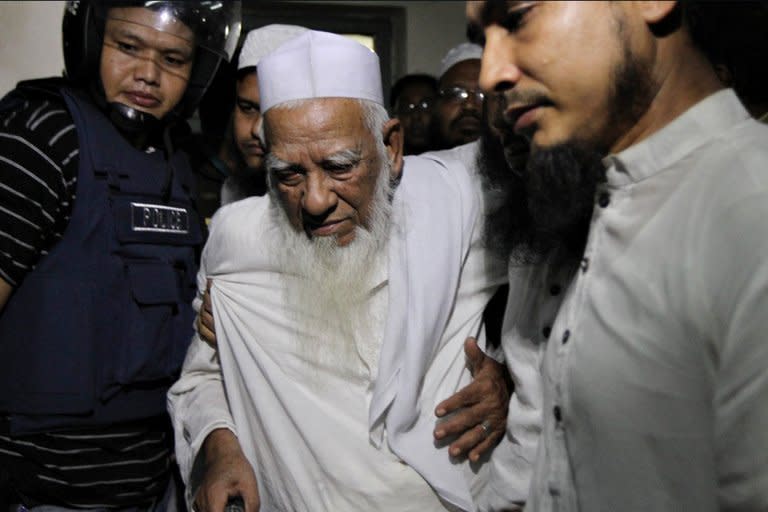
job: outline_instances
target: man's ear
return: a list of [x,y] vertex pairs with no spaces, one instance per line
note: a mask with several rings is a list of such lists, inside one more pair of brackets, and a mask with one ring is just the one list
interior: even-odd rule
[[678,2],[675,0],[658,0],[656,1],[643,1],[635,2],[635,4],[640,13],[648,24],[653,25],[658,23],[664,20],[673,12],[676,7]]
[[387,149],[388,156],[392,164],[391,169],[391,178],[394,180],[399,178],[402,172],[403,166],[403,130],[398,118],[392,118],[385,123],[382,130],[383,141]]

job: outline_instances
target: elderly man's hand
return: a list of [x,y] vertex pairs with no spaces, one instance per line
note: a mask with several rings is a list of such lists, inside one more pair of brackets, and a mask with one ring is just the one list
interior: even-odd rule
[[435,439],[440,440],[453,436],[459,436],[450,444],[449,451],[450,455],[456,457],[467,453],[470,461],[478,461],[481,455],[493,447],[504,436],[509,401],[512,388],[512,383],[506,367],[487,356],[480,350],[474,338],[468,338],[465,343],[465,351],[473,379],[471,383],[449,398],[438,405],[435,412],[437,416],[443,418],[453,414],[439,423],[434,433]]
[[203,296],[203,301],[197,319],[197,329],[200,336],[204,341],[214,348],[216,347],[216,338],[214,321],[210,296],[211,279],[207,279],[206,289]]
[[243,500],[246,512],[257,512],[260,507],[260,501],[256,477],[253,469],[241,450],[238,440],[232,432],[226,429],[218,429],[211,432],[203,443],[202,454],[205,458],[205,468],[203,477],[194,497],[193,510],[197,512],[223,512],[229,498],[240,496]]

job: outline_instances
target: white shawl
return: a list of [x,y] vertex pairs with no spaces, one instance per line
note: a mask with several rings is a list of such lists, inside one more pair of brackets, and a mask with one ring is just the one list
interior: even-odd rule
[[[446,451],[435,449],[432,440],[434,418],[431,413],[420,416],[421,409],[432,404],[420,404],[420,394],[425,376],[443,340],[451,315],[455,313],[457,293],[462,270],[477,229],[479,209],[478,185],[459,163],[427,156],[406,158],[405,169],[393,201],[396,222],[389,245],[389,307],[384,338],[379,359],[378,374],[369,411],[369,434],[374,445],[383,440],[374,427],[383,420],[391,450],[420,474],[443,499],[465,510],[474,510],[464,469],[450,461]],[[207,275],[215,278],[212,294],[224,379],[213,352],[195,336],[180,379],[169,392],[169,408],[176,432],[177,457],[184,479],[188,482],[194,458],[208,432],[223,427],[238,432],[227,402],[233,399],[234,385],[227,384],[227,371],[242,371],[235,361],[227,362],[234,348],[229,344],[248,343],[238,339],[237,323],[228,321],[238,310],[227,290],[227,280],[234,276],[239,280],[281,272],[263,246],[244,247],[244,232],[267,217],[267,198],[252,198],[223,208],[214,218],[209,240],[204,251],[198,285],[204,288]],[[470,311],[464,311],[466,325],[479,323],[483,305],[500,279],[494,275],[483,283]],[[475,332],[461,332],[461,339]]]

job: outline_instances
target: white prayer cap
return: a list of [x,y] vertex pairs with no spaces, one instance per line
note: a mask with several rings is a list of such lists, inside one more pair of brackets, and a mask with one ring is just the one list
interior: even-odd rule
[[308,31],[287,42],[260,61],[258,75],[262,113],[267,111],[272,107],[292,100],[333,97],[366,99],[383,105],[383,97],[379,61],[375,53],[361,44],[343,36],[326,32]]
[[482,59],[482,47],[476,44],[466,42],[458,45],[450,49],[442,60],[439,77],[441,77],[452,67],[456,64],[465,60],[478,59]]
[[257,66],[259,62],[263,57],[272,52],[284,43],[296,37],[309,30],[304,27],[293,25],[275,24],[271,24],[249,31],[243,44],[238,61],[238,70],[248,67]]

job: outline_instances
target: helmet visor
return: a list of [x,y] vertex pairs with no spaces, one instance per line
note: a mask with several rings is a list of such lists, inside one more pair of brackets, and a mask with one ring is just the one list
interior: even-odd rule
[[[101,49],[110,51],[101,55],[101,77],[104,82],[103,69],[127,69],[117,64],[119,59],[132,66],[139,61],[146,63],[140,69],[145,73],[154,73],[159,69],[183,79],[185,86],[184,96],[176,108],[176,113],[184,117],[191,114],[210,83],[221,61],[230,59],[236,47],[241,27],[241,4],[235,1],[156,1],[115,0],[92,3],[97,32],[101,27]],[[152,100],[137,97],[135,102],[142,106],[149,105]],[[106,57],[114,61],[107,68],[103,67]],[[109,99],[105,84],[101,83]]]
[[108,10],[104,26],[103,45],[116,51],[110,54],[110,60],[136,59],[152,63],[165,72],[178,76],[186,81],[190,75],[195,56],[195,35],[191,28],[170,15],[167,11],[155,12],[139,7],[115,7]]
[[145,14],[140,23],[155,30],[192,41],[195,47],[214,53],[223,59],[230,60],[236,48],[241,29],[241,3],[237,1],[216,0],[212,1],[170,1],[146,0],[148,1],[106,2],[98,7],[96,15],[106,20],[124,18],[123,9],[133,7],[144,7]]

